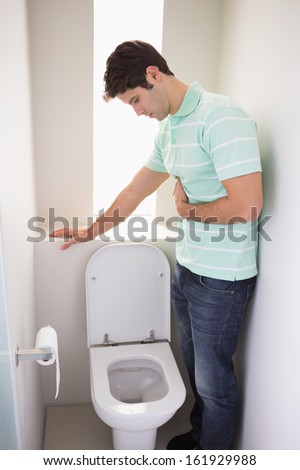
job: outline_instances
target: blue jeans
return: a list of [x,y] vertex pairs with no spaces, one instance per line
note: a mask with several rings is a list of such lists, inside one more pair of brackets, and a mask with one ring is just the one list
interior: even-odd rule
[[250,279],[235,281],[219,280],[195,274],[177,263],[172,283],[172,302],[176,312],[178,323],[180,344],[186,367],[188,371],[191,385],[196,400],[190,416],[192,427],[192,434],[197,443],[199,449],[231,449],[236,426],[238,403],[237,382],[234,371],[232,357],[237,348],[238,336],[247,303],[253,293],[256,282],[256,276]]

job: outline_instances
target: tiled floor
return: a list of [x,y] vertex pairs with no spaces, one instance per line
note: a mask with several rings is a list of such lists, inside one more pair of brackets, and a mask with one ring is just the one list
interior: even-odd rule
[[[99,419],[94,410],[92,405],[77,405],[73,406],[64,406],[48,407],[46,411],[46,416],[44,438],[44,449],[47,450],[101,450],[112,450],[112,445],[111,432],[110,428]],[[156,449],[165,449],[168,442],[173,436],[190,430],[189,417],[190,411],[193,405],[193,399],[188,397],[185,403],[170,421],[158,429],[157,442]]]

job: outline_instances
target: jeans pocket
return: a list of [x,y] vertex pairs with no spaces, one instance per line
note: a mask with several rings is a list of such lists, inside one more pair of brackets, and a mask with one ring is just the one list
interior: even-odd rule
[[200,283],[203,287],[215,292],[221,293],[222,292],[226,292],[229,294],[234,294],[235,292],[236,285],[236,281],[216,279],[204,276],[199,276],[199,281]]

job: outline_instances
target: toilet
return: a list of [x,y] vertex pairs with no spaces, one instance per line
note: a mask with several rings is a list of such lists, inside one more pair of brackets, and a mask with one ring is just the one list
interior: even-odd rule
[[90,366],[91,394],[94,409],[102,421],[112,428],[113,445],[114,449],[150,450],[155,449],[157,428],[167,422],[183,404],[186,394],[185,387],[170,347],[170,268],[166,256],[155,246],[144,243],[117,243],[107,245],[100,249],[90,258],[86,270],[87,325]]

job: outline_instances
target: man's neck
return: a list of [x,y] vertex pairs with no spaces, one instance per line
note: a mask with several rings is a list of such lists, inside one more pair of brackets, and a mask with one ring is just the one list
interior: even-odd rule
[[176,114],[180,107],[183,101],[189,86],[175,77],[171,76],[169,76],[167,87],[169,97],[170,105],[170,115],[172,115]]

